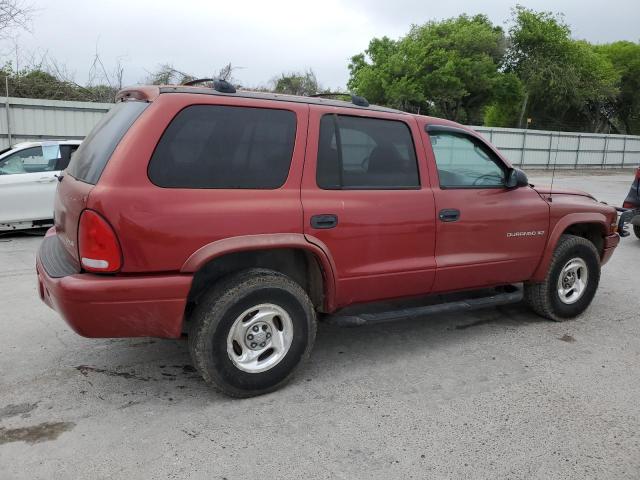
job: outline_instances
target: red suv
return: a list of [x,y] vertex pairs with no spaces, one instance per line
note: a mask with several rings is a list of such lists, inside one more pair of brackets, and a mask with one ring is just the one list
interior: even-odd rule
[[355,97],[352,103],[327,99],[235,91],[227,84],[217,81],[214,87],[141,87],[122,90],[114,107],[84,141],[61,178],[55,201],[55,224],[43,242],[36,261],[41,298],[61,314],[75,331],[87,337],[177,337],[186,332],[194,364],[206,380],[232,396],[250,396],[273,390],[285,383],[308,355],[314,341],[318,313],[365,321],[377,318],[372,312],[358,316],[356,306],[390,300],[413,299],[413,312],[424,312],[414,299],[435,293],[466,292],[477,301],[475,290],[524,283],[524,298],[536,313],[557,321],[577,316],[588,307],[597,289],[601,269],[618,243],[616,211],[583,192],[535,187],[478,133],[452,122],[368,105],[364,99]]

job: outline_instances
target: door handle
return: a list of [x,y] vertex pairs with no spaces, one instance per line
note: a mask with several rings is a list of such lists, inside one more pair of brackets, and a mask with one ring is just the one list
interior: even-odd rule
[[311,217],[310,223],[313,228],[318,229],[328,229],[336,227],[338,223],[338,216],[331,214],[323,214],[321,215],[315,215]]
[[37,180],[40,183],[50,183],[56,180],[56,178],[54,177],[41,177],[41,178]]
[[460,211],[457,209],[444,209],[439,212],[439,219],[443,222],[454,222],[460,219]]

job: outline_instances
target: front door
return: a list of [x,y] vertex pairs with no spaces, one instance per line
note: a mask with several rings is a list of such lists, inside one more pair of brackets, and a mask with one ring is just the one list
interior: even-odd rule
[[518,282],[529,278],[537,266],[543,252],[548,234],[549,216],[549,206],[532,187],[506,188],[505,181],[509,168],[496,153],[481,139],[463,130],[430,126],[424,134],[431,149],[427,148],[429,156],[433,155],[438,175],[438,184],[433,187],[438,218],[437,225],[436,258],[437,267],[434,291],[447,291]]
[[416,122],[407,115],[376,112],[373,119],[371,111],[362,112],[358,109],[311,106],[309,132],[302,186],[302,198],[304,214],[304,231],[308,240],[324,249],[333,259],[336,268],[337,306],[353,303],[422,294],[430,291],[434,276],[435,219],[433,195],[428,181],[424,152]]
[[47,219],[53,219],[53,204],[57,183],[55,175],[58,173],[56,163],[59,156],[59,147],[55,145],[55,153],[41,146],[31,147],[14,152],[0,159],[0,223],[6,223]]

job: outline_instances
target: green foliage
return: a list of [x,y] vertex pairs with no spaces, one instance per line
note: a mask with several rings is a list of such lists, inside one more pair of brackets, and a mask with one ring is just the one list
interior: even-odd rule
[[14,97],[62,100],[113,102],[115,98],[116,89],[105,85],[100,85],[88,87],[84,87],[68,81],[62,80],[55,75],[39,67],[28,68],[17,71],[9,63],[0,68],[0,90],[4,96],[6,86],[8,86],[9,96]]
[[519,6],[514,9],[510,32],[511,45],[505,56],[505,68],[507,72],[515,73],[524,85],[528,100],[524,116],[532,118],[532,127],[539,128],[577,130],[602,130],[608,123],[608,108],[616,93],[617,74],[606,57],[594,51],[587,42],[573,40],[570,36],[571,32],[562,17],[546,12],[536,12]]
[[518,76],[513,73],[504,73],[499,79],[494,90],[494,100],[485,110],[484,123],[486,126],[505,127],[512,127],[518,124],[525,96],[525,91],[524,86]]
[[307,96],[319,93],[319,85],[314,72],[310,69],[305,72],[296,72],[284,73],[272,80],[274,92],[279,93],[295,95],[302,95]]
[[547,12],[537,12],[518,5],[513,10],[508,35],[482,15],[459,17],[412,27],[407,35],[397,40],[385,37],[372,39],[366,51],[352,57],[349,67],[350,75],[348,88],[373,102],[409,111],[435,115],[465,123],[510,127],[525,126],[527,117],[532,119],[530,127],[543,129],[638,132],[640,128],[640,43],[620,42],[595,47],[586,42],[573,39],[563,16]]
[[352,57],[349,67],[351,75],[348,85],[350,89],[372,101],[411,111],[437,115],[468,123],[478,123],[482,121],[483,109],[491,99],[500,75],[498,69],[505,47],[504,33],[500,27],[494,26],[485,15],[461,16],[439,22],[429,22],[421,26],[413,26],[408,35],[397,41],[387,38],[373,39],[364,53]]
[[606,45],[602,45],[594,47],[595,52],[605,57],[610,61],[618,76],[618,85],[619,91],[613,102],[617,118],[620,124],[619,129],[628,134],[640,134],[640,44],[626,41],[620,41]]

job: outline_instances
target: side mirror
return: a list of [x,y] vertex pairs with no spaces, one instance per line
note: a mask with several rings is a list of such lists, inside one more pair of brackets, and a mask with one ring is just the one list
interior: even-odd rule
[[523,171],[517,168],[513,168],[508,172],[505,184],[507,188],[517,188],[529,185],[528,177]]

